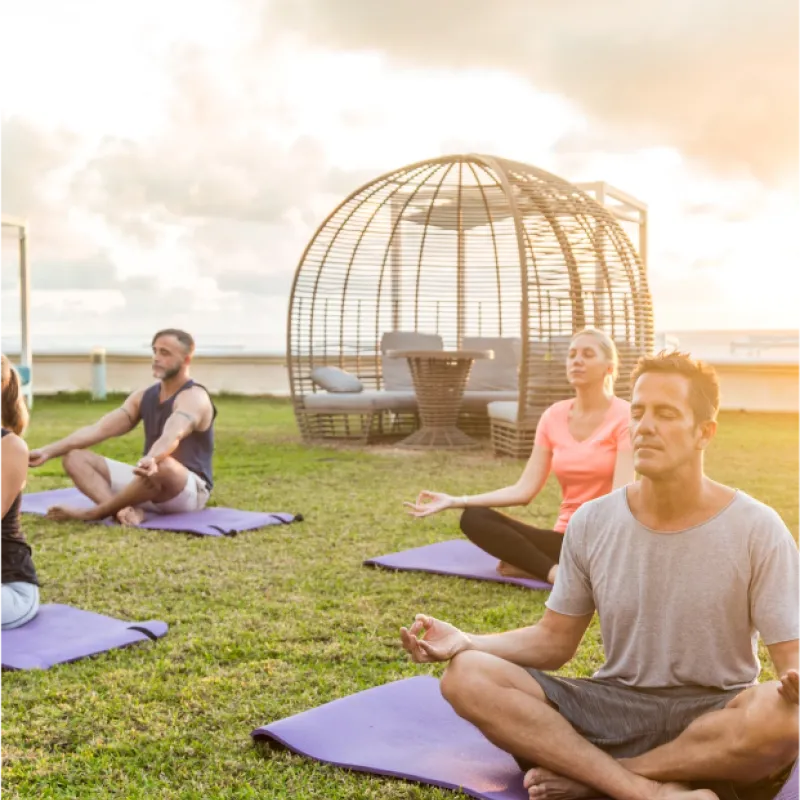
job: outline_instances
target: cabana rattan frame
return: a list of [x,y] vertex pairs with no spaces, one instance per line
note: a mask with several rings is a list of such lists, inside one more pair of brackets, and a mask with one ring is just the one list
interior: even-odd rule
[[[572,395],[563,367],[567,341],[574,332],[589,325],[603,329],[617,341],[621,360],[617,394],[629,395],[628,376],[638,357],[653,350],[653,316],[645,266],[619,219],[638,224],[644,230],[647,209],[636,201],[604,184],[576,185],[530,165],[486,155],[471,154],[446,156],[412,164],[377,178],[349,195],[323,222],[304,251],[293,280],[287,326],[287,355],[292,398],[300,432],[306,441],[344,437],[372,440],[408,434],[417,424],[415,412],[369,409],[352,413],[315,412],[306,407],[305,397],[319,391],[310,378],[313,367],[332,364],[357,376],[366,390],[383,390],[380,344],[384,331],[439,333],[446,348],[461,348],[465,336],[518,337],[521,341],[516,415],[510,420],[491,420],[495,451],[517,456],[529,454],[538,417],[551,403]],[[488,430],[488,416],[483,408],[462,413],[460,425],[473,434]],[[606,203],[606,192],[624,205]]]

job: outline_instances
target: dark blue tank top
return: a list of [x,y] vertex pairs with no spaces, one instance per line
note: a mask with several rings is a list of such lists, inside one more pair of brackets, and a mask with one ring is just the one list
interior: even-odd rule
[[[31,550],[22,533],[20,523],[20,511],[22,494],[20,492],[14,500],[12,504],[2,519],[2,583],[23,582],[39,585],[32,558]],[[2,438],[12,432],[2,428]]]
[[[213,478],[212,461],[214,445],[214,422],[218,411],[212,402],[213,414],[211,426],[205,431],[193,431],[181,441],[172,456],[189,470],[203,479],[210,490],[213,486]],[[172,415],[175,398],[183,391],[195,386],[201,388],[208,393],[205,387],[190,379],[173,395],[163,403],[160,402],[161,383],[154,384],[145,391],[140,406],[140,413],[144,426],[145,438],[144,451],[145,455],[162,434],[166,420]]]

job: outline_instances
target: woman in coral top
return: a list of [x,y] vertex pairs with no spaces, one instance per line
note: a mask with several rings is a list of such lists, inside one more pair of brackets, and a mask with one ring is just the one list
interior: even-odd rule
[[[557,402],[545,411],[538,424],[532,454],[520,478],[514,485],[479,495],[458,497],[424,490],[414,503],[406,503],[412,515],[422,517],[450,508],[465,508],[461,518],[461,529],[468,538],[484,550],[499,559],[498,572],[504,576],[533,577],[554,583],[564,534],[571,515],[583,504],[634,480],[633,462],[629,434],[630,403],[615,396],[613,389],[618,370],[618,354],[612,339],[601,331],[589,328],[576,334],[571,341],[566,362],[568,380],[575,390],[575,397]],[[557,521],[552,529],[541,529],[501,514],[493,508],[527,505],[539,494],[552,470],[562,488],[562,500]]]

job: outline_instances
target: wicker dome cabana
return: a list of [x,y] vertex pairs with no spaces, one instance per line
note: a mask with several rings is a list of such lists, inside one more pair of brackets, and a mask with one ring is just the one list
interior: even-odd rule
[[[496,450],[517,455],[529,454],[537,419],[549,404],[572,395],[563,367],[568,341],[574,332],[589,325],[605,330],[617,342],[621,359],[617,393],[624,397],[630,392],[627,377],[639,356],[653,350],[652,309],[645,268],[628,236],[611,211],[575,185],[532,166],[495,157],[471,154],[442,157],[410,165],[378,178],[352,193],[322,223],[302,255],[291,291],[287,337],[288,366],[293,403],[300,430],[305,440],[352,436],[372,439],[407,433],[416,425],[416,409],[411,382],[383,353],[393,347],[452,348],[490,346],[500,369],[514,357],[513,382],[490,374],[491,363],[475,365],[466,388],[459,425],[472,431],[488,430],[490,414]],[[328,385],[319,367],[336,367],[349,373],[341,385]]]

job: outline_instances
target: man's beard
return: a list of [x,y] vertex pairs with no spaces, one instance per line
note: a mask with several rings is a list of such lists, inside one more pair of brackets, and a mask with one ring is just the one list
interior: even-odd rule
[[160,380],[165,381],[169,380],[176,376],[180,371],[180,366],[169,369],[165,369],[163,374]]

